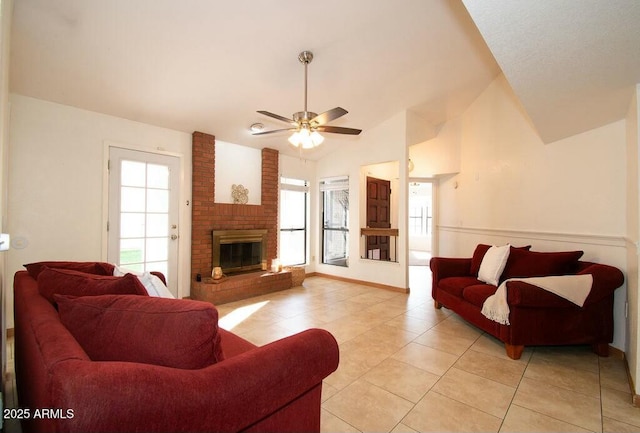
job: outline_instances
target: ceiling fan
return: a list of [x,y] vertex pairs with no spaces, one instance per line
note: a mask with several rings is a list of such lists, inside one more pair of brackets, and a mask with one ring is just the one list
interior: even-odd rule
[[305,149],[313,148],[321,144],[324,139],[318,132],[323,132],[354,135],[360,134],[360,129],[332,126],[326,124],[347,114],[347,110],[340,107],[336,107],[321,114],[314,113],[307,110],[307,66],[313,59],[313,54],[309,51],[302,51],[298,57],[299,61],[304,64],[305,72],[304,111],[294,113],[291,119],[264,110],[256,111],[259,113],[290,124],[292,126],[288,128],[274,130],[253,132],[252,135],[262,135],[286,131],[295,131],[289,138],[289,142],[293,145]]

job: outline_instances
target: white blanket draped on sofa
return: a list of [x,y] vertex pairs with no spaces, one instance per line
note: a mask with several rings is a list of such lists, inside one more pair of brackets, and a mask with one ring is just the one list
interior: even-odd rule
[[540,277],[518,278],[514,278],[508,279],[501,283],[494,294],[487,298],[483,305],[482,314],[489,319],[505,325],[509,325],[509,307],[507,303],[507,292],[506,283],[510,281],[522,281],[541,288],[564,298],[572,302],[577,305],[582,306],[590,292],[593,282],[593,276],[590,274],[582,275],[569,275]]

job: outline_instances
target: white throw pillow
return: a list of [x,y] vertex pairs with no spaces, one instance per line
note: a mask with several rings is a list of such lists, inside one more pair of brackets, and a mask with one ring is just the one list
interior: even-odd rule
[[134,274],[138,278],[145,288],[150,296],[166,298],[176,298],[169,290],[159,277],[148,272],[139,273],[131,270],[115,266],[113,276],[123,276],[128,273]]
[[503,246],[493,246],[488,249],[482,260],[478,274],[478,279],[488,284],[497,285],[506,265],[510,250],[510,245],[508,244]]

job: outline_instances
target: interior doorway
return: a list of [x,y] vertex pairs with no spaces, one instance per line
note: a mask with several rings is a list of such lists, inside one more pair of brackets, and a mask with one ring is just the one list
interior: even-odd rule
[[409,182],[408,218],[409,250],[409,266],[428,266],[430,258],[433,254],[434,228],[434,206],[433,181],[427,180],[411,179]]

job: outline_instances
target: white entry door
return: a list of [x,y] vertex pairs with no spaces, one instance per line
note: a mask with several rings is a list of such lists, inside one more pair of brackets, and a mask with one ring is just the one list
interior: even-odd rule
[[108,261],[135,271],[160,271],[166,276],[168,288],[176,297],[178,277],[179,178],[180,162],[178,157],[120,148],[112,146],[109,150],[109,207],[108,236]]

